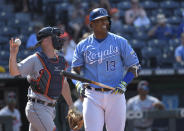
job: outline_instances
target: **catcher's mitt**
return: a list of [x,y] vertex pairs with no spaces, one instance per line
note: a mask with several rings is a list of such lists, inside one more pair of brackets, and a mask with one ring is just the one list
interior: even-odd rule
[[76,108],[72,108],[70,109],[69,109],[67,117],[69,125],[72,130],[80,130],[78,129],[82,128],[83,124],[83,117],[81,112],[79,112]]

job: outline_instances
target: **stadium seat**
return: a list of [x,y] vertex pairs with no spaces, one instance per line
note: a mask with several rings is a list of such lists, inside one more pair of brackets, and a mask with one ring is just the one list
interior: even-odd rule
[[20,29],[22,30],[20,31],[22,35],[23,34],[25,35],[28,36],[35,31],[34,30],[34,29],[32,25],[27,25],[29,26],[26,26]]
[[133,26],[124,24],[122,27],[122,31],[124,31],[121,33],[126,33],[131,34],[135,31],[135,27]]
[[184,8],[184,2],[181,2],[181,8]]
[[153,9],[154,9],[158,8],[158,4],[156,2],[152,1],[145,1],[141,3],[142,7],[147,10],[148,8],[148,10]]
[[11,13],[6,12],[2,11],[4,12],[0,12],[0,20],[6,22],[10,20],[14,19],[14,15]]
[[140,41],[144,40],[148,40],[148,36],[146,32],[140,31],[135,31],[133,34],[133,38],[138,40],[142,40]]
[[136,48],[141,49],[145,47],[147,45],[142,41],[140,41],[136,39],[132,39],[134,40],[130,40],[130,42],[129,42],[133,49],[134,48],[135,49]]
[[144,47],[141,51],[143,59],[144,59],[144,63],[143,63],[145,67],[147,67],[156,68],[158,64],[157,58],[161,56],[162,53],[160,49],[156,48],[148,47]]
[[5,26],[7,27],[3,27],[2,30],[1,35],[10,37],[14,37],[18,34],[18,30],[14,28],[9,27]]
[[5,63],[6,64],[7,63],[8,65],[9,57],[9,51],[2,50],[0,53],[0,57],[2,61],[1,62],[1,63]]
[[180,45],[181,41],[177,38],[169,40],[169,45],[173,46],[175,48]]
[[174,10],[175,17],[176,16],[182,17],[182,14],[184,10],[184,6],[183,8],[178,8]]
[[148,42],[148,46],[150,47],[162,49],[167,46],[168,46],[167,42],[163,40],[154,39],[149,41]]
[[159,67],[162,68],[172,68],[173,66],[174,60],[174,56],[171,56],[166,53],[164,53],[159,57],[157,57],[157,62]]
[[171,45],[167,45],[169,46],[165,46],[163,49],[163,53],[167,54],[169,57],[169,55],[174,56],[175,47]]
[[3,45],[7,44],[9,41],[10,40],[6,37],[2,36],[0,36],[0,46]]
[[17,19],[15,19],[11,21],[8,21],[8,26],[10,27],[18,30],[26,26],[28,26],[28,22]]
[[170,16],[172,17],[168,18],[168,23],[172,25],[179,25],[181,23],[182,19],[181,17],[177,16]]
[[164,9],[175,9],[179,7],[179,4],[177,2],[173,1],[162,1],[164,2],[160,2],[160,7]]
[[118,9],[122,10],[126,10],[130,8],[131,6],[130,2],[128,1],[123,1],[119,3],[118,2],[117,8],[118,6]]

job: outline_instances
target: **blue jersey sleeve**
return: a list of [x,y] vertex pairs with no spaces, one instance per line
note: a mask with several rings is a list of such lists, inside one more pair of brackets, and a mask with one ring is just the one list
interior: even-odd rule
[[73,56],[72,63],[71,67],[75,67],[82,66],[84,62],[82,51],[81,43],[80,45],[79,43],[75,49]]
[[137,56],[135,52],[130,45],[129,45],[127,40],[123,40],[123,42],[121,42],[121,46],[122,52],[121,50],[121,55],[124,61],[125,67],[127,67],[127,68],[131,66],[139,63],[138,57]]

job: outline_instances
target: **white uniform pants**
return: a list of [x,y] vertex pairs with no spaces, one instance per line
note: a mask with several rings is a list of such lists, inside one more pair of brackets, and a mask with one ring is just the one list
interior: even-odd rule
[[29,127],[29,131],[54,131],[56,127],[53,120],[54,120],[55,116],[55,108],[53,107],[46,106],[42,104],[32,102],[28,101],[26,106],[26,110],[25,108],[27,118],[30,123]]
[[85,95],[88,96],[84,98],[83,107],[83,111],[84,121],[85,131],[103,131],[104,122],[106,123],[106,127],[107,131],[124,131],[126,116],[126,103],[124,94],[112,94],[109,92],[102,92],[86,89]]

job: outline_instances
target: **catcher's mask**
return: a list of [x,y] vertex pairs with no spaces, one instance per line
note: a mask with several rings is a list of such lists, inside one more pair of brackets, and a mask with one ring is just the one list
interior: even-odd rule
[[95,9],[90,12],[89,19],[90,23],[95,20],[105,17],[107,17],[109,21],[109,29],[107,30],[110,30],[111,26],[111,19],[109,15],[108,14],[107,10],[103,8],[97,8]]
[[41,29],[36,35],[38,43],[35,45],[40,45],[42,40],[47,37],[50,36],[52,37],[52,42],[54,49],[59,50],[61,49],[63,45],[63,41],[65,41],[59,36],[64,33],[63,32],[61,29],[54,27],[45,27]]

